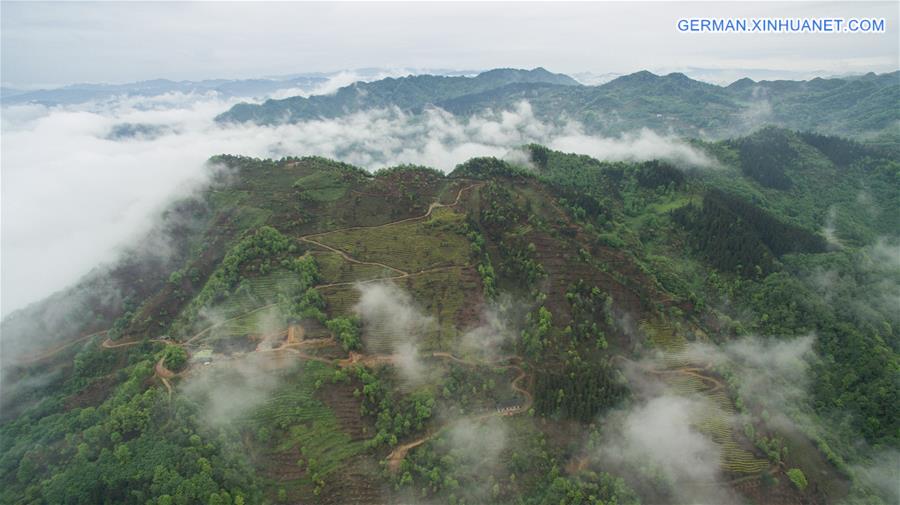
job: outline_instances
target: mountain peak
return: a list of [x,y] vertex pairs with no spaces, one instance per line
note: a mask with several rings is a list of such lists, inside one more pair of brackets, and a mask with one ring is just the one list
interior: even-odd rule
[[570,85],[581,85],[576,80],[567,75],[563,74],[553,73],[542,67],[537,67],[531,70],[510,68],[499,68],[485,71],[477,75],[475,79],[499,79],[508,80],[514,82],[527,82],[557,84]]
[[645,70],[642,70],[637,72],[619,77],[607,83],[607,85],[614,86],[623,86],[636,84],[653,82],[659,79],[660,76],[649,71]]

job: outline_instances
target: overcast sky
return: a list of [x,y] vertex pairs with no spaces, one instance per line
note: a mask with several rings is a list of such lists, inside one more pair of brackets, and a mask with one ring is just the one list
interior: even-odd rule
[[[123,82],[154,78],[187,79],[247,77],[366,67],[399,67],[476,69],[541,66],[560,72],[626,73],[642,69],[659,70],[685,69],[689,67],[825,72],[834,74],[868,71],[890,71],[898,69],[898,2],[865,3],[855,2],[680,3],[399,3],[104,3],[3,3],[2,8],[2,80],[5,86],[33,87],[85,82]],[[677,19],[696,16],[787,17],[885,17],[888,31],[883,34],[681,34],[676,31]]]

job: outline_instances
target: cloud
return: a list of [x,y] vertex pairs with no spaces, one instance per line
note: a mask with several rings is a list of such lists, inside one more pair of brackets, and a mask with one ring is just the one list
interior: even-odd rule
[[833,205],[829,207],[825,223],[822,229],[822,233],[830,249],[835,250],[843,248],[843,245],[837,235],[836,221],[837,219],[837,207]]
[[373,72],[362,72],[354,70],[343,70],[329,75],[326,81],[311,87],[300,87],[280,89],[270,94],[268,98],[281,99],[297,96],[307,97],[317,95],[329,95],[334,93],[342,87],[358,82],[370,82],[388,78],[398,78],[417,74],[422,72],[412,69],[380,69]]
[[625,133],[617,137],[600,137],[587,134],[578,123],[570,123],[557,135],[551,137],[548,146],[555,150],[585,154],[601,160],[645,161],[655,159],[660,159],[691,167],[712,168],[717,167],[717,162],[702,152],[690,146],[674,136],[664,136],[645,128],[635,132]]
[[210,424],[219,427],[227,425],[239,419],[265,403],[280,383],[280,377],[267,366],[271,357],[263,353],[254,353],[240,358],[228,361],[224,366],[216,362],[199,370],[192,372],[188,379],[179,385],[180,391],[201,406],[201,415]]
[[[615,138],[591,137],[576,123],[550,124],[536,119],[527,101],[517,104],[512,110],[491,112],[462,119],[436,108],[415,116],[393,109],[365,111],[338,118],[267,127],[252,125],[218,125],[212,119],[235,103],[214,93],[196,94],[171,93],[152,97],[125,97],[73,106],[14,105],[2,108],[3,179],[2,184],[2,315],[70,285],[96,265],[114,260],[123,245],[136,242],[151,228],[155,217],[175,197],[182,196],[206,184],[209,174],[204,164],[211,154],[226,153],[277,158],[288,155],[323,155],[373,170],[402,163],[422,164],[447,171],[474,156],[515,157],[518,147],[533,141],[610,160],[665,158],[692,164],[710,164],[706,157],[680,141],[645,130]],[[124,125],[136,125],[136,135],[110,136]]]
[[686,355],[691,362],[708,364],[714,367],[727,366],[736,376],[740,396],[750,398],[765,405],[774,411],[782,412],[805,401],[809,384],[809,364],[815,357],[813,349],[815,338],[811,335],[784,340],[766,339],[755,337],[747,337],[727,343],[719,347],[708,344],[695,343],[688,346]]
[[386,283],[374,283],[370,284],[359,284],[360,298],[353,310],[359,315],[363,324],[363,342],[369,353],[393,355],[394,363],[404,380],[414,384],[420,383],[424,377],[426,369],[419,354],[421,340],[427,332],[434,328],[435,323],[434,319],[423,314],[413,301],[409,294],[392,284]]
[[723,483],[719,463],[721,459],[721,448],[708,437],[694,428],[700,414],[710,406],[700,399],[664,394],[640,403],[626,411],[613,414],[604,427],[604,442],[592,456],[603,465],[608,465],[622,469],[639,469],[658,476],[656,485],[660,484],[676,497],[678,503],[739,503]]
[[900,470],[900,452],[894,449],[888,449],[877,453],[865,464],[851,466],[851,472],[869,487],[877,491],[886,503],[900,503],[900,488],[897,477]]
[[[629,480],[643,495],[680,503],[743,503],[727,483],[721,467],[723,447],[708,434],[696,428],[712,415],[738,429],[738,420],[720,407],[705,393],[679,393],[661,378],[657,371],[668,369],[665,358],[660,354],[638,362],[626,361],[623,370],[635,398],[634,403],[609,414],[603,421],[601,442],[590,456],[605,469],[627,475],[637,472],[641,477]],[[769,428],[797,430],[786,414],[795,414],[806,397],[809,384],[808,364],[814,357],[812,349],[814,337],[808,336],[787,340],[766,340],[758,338],[744,338],[718,346],[702,343],[688,344],[683,356],[687,363],[712,370],[727,369],[736,380],[732,381],[743,401],[762,406],[770,411]]]
[[[473,355],[476,359],[486,362],[494,361],[501,357],[505,348],[510,344],[514,343],[520,331],[515,322],[522,321],[528,308],[525,304],[519,303],[504,294],[500,299],[487,305],[484,309],[481,318],[481,324],[465,332],[460,339],[459,350],[463,355]],[[510,354],[513,350],[509,350],[506,354]]]
[[464,465],[473,466],[477,469],[488,469],[497,465],[500,456],[506,445],[507,438],[506,427],[501,419],[494,417],[489,417],[480,422],[465,418],[455,423],[450,427],[447,437],[452,447],[452,452],[460,457]]

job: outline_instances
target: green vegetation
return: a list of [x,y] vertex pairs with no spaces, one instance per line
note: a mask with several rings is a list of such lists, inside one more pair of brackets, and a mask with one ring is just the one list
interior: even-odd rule
[[795,486],[802,491],[805,490],[808,485],[808,482],[804,473],[800,469],[796,468],[792,468],[787,471],[788,477]]
[[588,423],[601,412],[617,404],[624,396],[626,389],[612,366],[607,363],[592,363],[580,362],[576,365],[567,367],[565,373],[540,372],[536,377],[534,391],[536,412],[543,415],[570,418]]
[[371,228],[361,228],[335,232],[313,237],[317,241],[335,248],[363,261],[382,263],[401,270],[415,272],[436,267],[460,264],[459,258],[467,258],[468,245],[464,236],[464,216],[450,209],[438,208],[433,210],[431,217],[426,221],[413,221],[396,225]]
[[243,273],[254,270],[264,275],[273,268],[276,261],[282,259],[292,268],[297,269],[299,276],[308,275],[305,271],[302,263],[287,261],[285,257],[287,253],[296,251],[296,247],[291,240],[272,227],[264,226],[240,241],[225,255],[221,264],[188,306],[184,310],[172,328],[175,333],[181,328],[187,328],[202,308],[211,304],[223,301],[238,284]]
[[598,86],[582,86],[569,77],[539,68],[534,70],[494,69],[469,78],[425,75],[350,84],[329,95],[268,100],[260,105],[240,103],[216,119],[223,122],[255,122],[261,124],[276,124],[286,121],[295,122],[375,109],[395,108],[412,113],[420,113],[427,105],[436,105],[456,115],[464,117],[486,112],[512,109],[526,97],[538,118],[552,119],[564,115],[579,121],[593,133],[614,134],[647,128],[666,133],[674,129],[680,135],[696,137],[713,135],[719,137],[747,134],[756,122],[747,120],[748,115],[757,114],[761,96],[765,96],[772,109],[766,119],[770,124],[827,134],[858,135],[869,132],[889,132],[899,118],[895,107],[900,89],[896,72],[878,75],[798,81],[754,81],[745,78],[725,87],[694,80],[680,73],[657,75],[645,71],[623,76]]
[[345,351],[358,350],[362,347],[361,339],[360,322],[357,318],[343,317],[337,317],[327,321],[326,326],[334,335]]
[[[0,498],[5,503],[46,503],[91,504],[107,501],[126,504],[184,504],[213,502],[225,503],[258,502],[261,497],[260,489],[240,451],[227,437],[196,423],[197,406],[182,398],[167,402],[159,388],[143,385],[152,373],[153,363],[144,359],[122,370],[123,382],[109,389],[109,398],[97,405],[87,405],[60,411],[68,394],[78,393],[65,386],[53,394],[49,391],[41,402],[12,422],[5,422],[2,428],[2,456],[0,462],[4,483]],[[138,359],[141,353],[135,352],[131,356]],[[107,352],[96,348],[95,353]]]
[[[425,427],[425,422],[431,418],[435,400],[429,391],[418,391],[410,395],[399,395],[380,378],[362,367],[354,367],[352,372],[362,385],[360,393],[363,400],[361,413],[365,416],[374,415],[376,432],[373,438],[367,442],[369,446],[378,447],[384,444],[391,446],[397,445],[398,441],[408,435],[421,431]],[[344,372],[338,372],[335,380],[346,380],[349,376]]]
[[186,351],[181,347],[170,345],[165,348],[163,355],[163,363],[166,368],[173,371],[178,372],[186,365],[188,357]]
[[770,273],[775,269],[775,260],[784,254],[796,252],[823,252],[826,247],[824,239],[804,229],[783,223],[752,205],[726,193],[717,190],[706,193],[701,209],[696,209],[692,203],[673,211],[673,219],[688,230],[697,250],[712,264],[721,270],[738,273],[745,276],[757,276]]
[[535,312],[530,313],[527,317],[527,327],[522,333],[522,347],[525,354],[533,358],[537,358],[541,350],[548,345],[546,340],[552,328],[552,314],[546,307],[542,306]]
[[[398,166],[370,175],[352,166],[315,157],[266,160],[229,156],[215,157],[233,176],[216,182],[187,213],[207,209],[191,238],[179,242],[171,266],[132,264],[110,270],[133,286],[112,306],[90,297],[83,303],[52,297],[40,316],[60,312],[56,325],[3,322],[16,335],[60,334],[58,344],[40,346],[4,372],[4,400],[0,425],[0,503],[377,503],[622,504],[671,502],[686,487],[650,454],[611,464],[607,445],[646,429],[618,430],[629,414],[650,404],[656,390],[698,400],[689,420],[690,431],[716,447],[716,468],[746,501],[886,503],[863,471],[878,453],[900,449],[897,244],[900,225],[900,166],[887,149],[827,135],[768,128],[747,137],[691,144],[715,160],[716,169],[690,169],[674,162],[604,162],[531,144],[529,170],[494,158],[476,158],[458,166],[450,177],[424,167]],[[408,319],[427,318],[416,335],[367,326],[364,347],[358,286],[390,282],[410,297],[383,317],[416,328]],[[641,87],[683,86],[710,97],[721,96],[721,88],[638,74]],[[699,112],[696,120],[715,129],[735,104],[722,99]],[[653,99],[646,104],[683,118],[685,103]],[[638,99],[620,82],[605,89],[628,104]]]
[[604,349],[608,346],[602,326],[612,327],[612,298],[596,286],[589,288],[582,279],[575,284],[566,292],[566,298],[571,306],[573,324],[567,328],[575,342],[595,341],[598,348]]
[[340,198],[346,193],[347,187],[340,173],[335,171],[323,171],[302,177],[293,183],[293,187],[299,190],[299,198],[301,202],[305,201],[318,202],[327,202],[334,201]]

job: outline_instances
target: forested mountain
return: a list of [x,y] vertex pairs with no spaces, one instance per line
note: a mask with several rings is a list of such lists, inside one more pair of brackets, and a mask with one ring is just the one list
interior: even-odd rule
[[[765,504],[892,503],[897,495],[882,479],[900,445],[900,320],[896,306],[900,290],[900,164],[892,152],[839,137],[769,127],[731,140],[692,142],[716,163],[701,169],[664,161],[606,162],[537,145],[522,146],[515,163],[492,158],[472,158],[448,174],[422,166],[398,166],[374,172],[319,157],[263,159],[221,154],[210,159],[211,185],[168,209],[154,232],[117,264],[99,268],[71,289],[9,316],[2,322],[2,413],[0,419],[0,502],[25,504],[482,503],[522,504],[749,503]],[[843,103],[842,122],[878,97],[896,101],[896,75],[842,80],[705,85],[680,75],[633,74],[598,87],[577,86],[566,78],[539,69],[491,71],[475,78],[419,76],[351,86],[334,95],[237,107],[224,119],[268,121],[332,115],[371,106],[395,105],[412,111],[433,102],[459,114],[520,97],[585,115],[628,105],[631,119],[654,110],[699,130],[744,113],[757,88],[785,107],[816,97]]]
[[568,76],[550,73],[541,67],[531,70],[497,69],[481,73],[474,77],[424,75],[385,79],[369,83],[356,83],[342,88],[332,95],[313,96],[308,98],[296,97],[278,100],[268,100],[262,104],[239,104],[216,119],[223,122],[238,122],[251,121],[262,124],[274,124],[322,117],[331,118],[351,112],[375,108],[394,107],[409,111],[419,111],[426,106],[516,84],[528,86],[550,85],[563,86],[579,86],[578,82]]
[[807,81],[755,81],[742,79],[726,87],[700,82],[678,73],[661,76],[645,71],[623,76],[598,86],[582,86],[568,77],[538,69],[530,71],[502,69],[486,72],[474,77],[441,77],[425,75],[349,85],[332,95],[271,100],[259,105],[241,103],[217,118],[223,122],[253,121],[264,125],[333,117],[346,113],[376,108],[395,107],[408,112],[417,112],[428,106],[435,106],[463,116],[511,108],[522,100],[527,100],[540,118],[557,120],[562,115],[580,121],[592,132],[613,134],[645,127],[662,132],[674,131],[681,135],[719,138],[746,134],[766,124],[843,136],[888,132],[895,137],[900,114],[896,106],[900,97],[900,72],[844,78],[814,79]]

